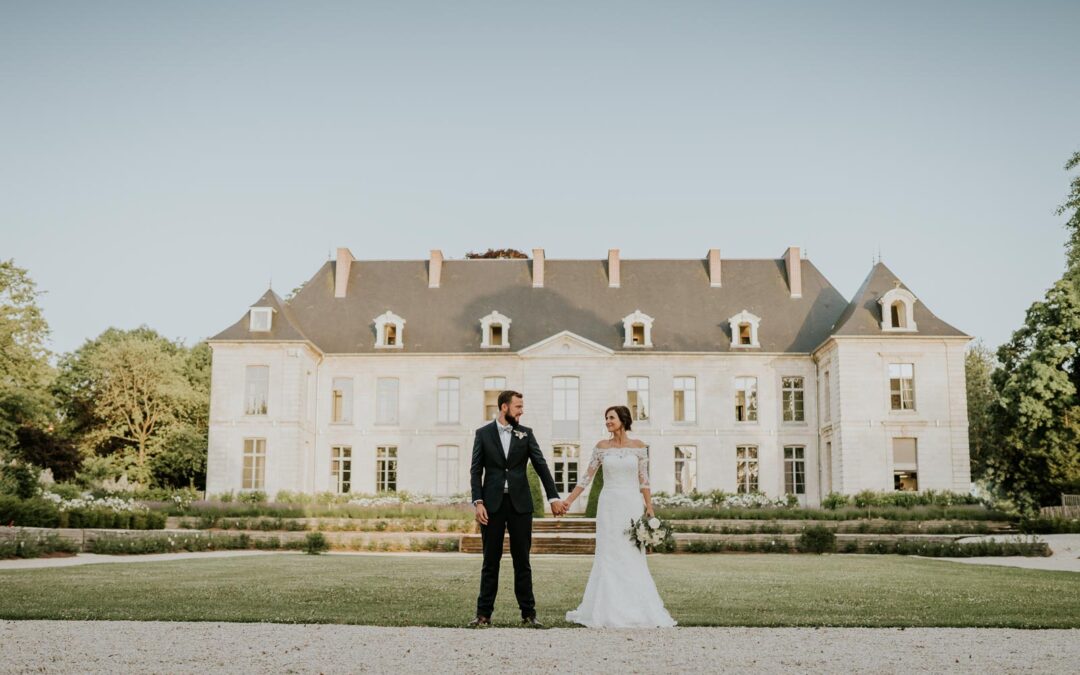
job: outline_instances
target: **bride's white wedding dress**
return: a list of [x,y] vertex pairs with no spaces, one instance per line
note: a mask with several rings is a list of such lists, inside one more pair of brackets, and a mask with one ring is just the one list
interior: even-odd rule
[[588,487],[598,468],[603,465],[604,482],[599,498],[596,521],[596,545],[593,565],[580,607],[566,614],[567,621],[591,627],[670,627],[676,624],[664,607],[648,568],[645,553],[631,542],[627,533],[631,520],[640,518],[645,511],[640,489],[649,485],[647,448],[606,448],[594,447],[583,486]]

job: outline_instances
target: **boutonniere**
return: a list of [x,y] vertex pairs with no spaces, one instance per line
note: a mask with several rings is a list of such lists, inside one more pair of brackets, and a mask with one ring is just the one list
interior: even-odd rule
[[525,432],[516,430],[513,432],[519,440],[523,439],[527,436],[527,432]]

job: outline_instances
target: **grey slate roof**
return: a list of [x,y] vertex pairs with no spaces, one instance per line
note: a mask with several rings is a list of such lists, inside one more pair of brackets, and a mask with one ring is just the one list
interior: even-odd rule
[[940,319],[932,313],[911,289],[904,285],[894,273],[882,263],[878,261],[874,266],[833,328],[832,334],[836,336],[878,336],[884,334],[881,328],[881,308],[877,300],[898,285],[913,294],[917,299],[913,308],[913,316],[917,330],[915,334],[926,336],[966,336],[966,334]]
[[[567,330],[614,350],[623,350],[623,318],[638,309],[654,318],[651,352],[728,352],[731,341],[728,319],[744,309],[760,317],[759,337],[761,351],[809,353],[831,335],[833,326],[861,320],[858,313],[809,260],[801,260],[802,298],[790,298],[783,259],[722,260],[722,287],[710,288],[706,260],[621,260],[621,288],[609,288],[606,260],[546,260],[544,288],[532,288],[531,260],[444,260],[439,289],[428,288],[427,261],[353,261],[346,298],[334,298],[334,262],[326,262],[288,304],[270,291],[256,304],[275,303],[274,331],[250,334],[246,315],[211,341],[308,339],[325,353],[375,353],[375,318],[388,310],[405,319],[402,353],[474,353],[497,351],[481,349],[480,319],[495,310],[510,318],[510,351],[516,351]],[[920,336],[933,329],[933,321],[924,322],[915,305]],[[955,335],[960,332],[938,321]]]

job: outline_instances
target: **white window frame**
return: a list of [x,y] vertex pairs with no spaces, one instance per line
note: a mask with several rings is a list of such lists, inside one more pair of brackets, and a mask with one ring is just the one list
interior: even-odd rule
[[[736,376],[734,380],[734,401],[735,423],[740,424],[753,424],[759,422],[758,380],[757,376]],[[743,394],[743,405],[745,409],[744,419],[740,420],[738,416],[740,392]],[[752,384],[752,388],[746,387]]]
[[332,445],[331,450],[331,481],[336,494],[348,494],[352,492],[352,468],[353,458],[351,445]]
[[[806,400],[805,391],[805,377],[800,375],[782,375],[780,380],[781,390],[781,423],[786,424],[802,424],[806,422],[805,407]],[[788,386],[787,380],[798,380],[798,386]],[[790,411],[793,419],[785,419]]]
[[437,384],[437,424],[460,424],[460,379],[456,377],[439,377]]
[[[761,319],[755,315],[744,309],[744,310],[730,318],[729,322],[731,333],[731,346],[735,349],[749,349],[760,348],[759,335],[759,326]],[[751,331],[751,342],[748,344],[741,344],[740,337],[740,324],[749,324]]]
[[[917,327],[914,318],[913,311],[917,298],[909,291],[900,287],[896,287],[885,293],[878,301],[881,311],[881,329],[886,332],[917,332]],[[904,312],[901,326],[893,325],[891,308],[897,302],[901,303]]]
[[[623,319],[624,333],[624,348],[652,348],[653,346],[651,333],[654,319],[638,309]],[[643,344],[635,344],[633,340],[633,327],[640,324],[643,328]]]
[[[375,347],[378,349],[402,349],[404,341],[404,330],[405,320],[387,309],[385,313],[377,317],[373,320],[376,327],[376,342]],[[386,329],[388,325],[394,325],[395,342],[392,344],[387,344],[387,331]]]
[[376,457],[376,492],[398,492],[398,446],[394,445],[377,446]]
[[580,431],[580,382],[578,376],[552,376],[552,411],[553,437],[560,439],[577,438]]
[[451,444],[443,444],[436,447],[436,494],[446,496],[457,494],[460,490],[460,446]]
[[[916,410],[917,398],[915,394],[915,386],[914,363],[908,362],[904,363],[888,363],[889,391],[889,408],[891,412],[912,412]],[[894,395],[899,397],[900,407],[894,407]],[[898,383],[898,388],[894,391],[893,386],[894,382]],[[905,389],[904,382],[909,382],[909,387]],[[908,370],[908,377],[904,376],[904,370]]]
[[632,419],[636,422],[647,423],[651,418],[650,380],[649,376],[628,376],[626,380],[627,406],[630,410]]
[[[676,445],[674,451],[674,494],[689,494],[697,491],[698,481],[698,449],[696,445]],[[689,490],[687,490],[687,482],[689,482]],[[689,475],[684,477],[684,473]]]
[[[399,402],[400,398],[400,379],[395,377],[377,377],[376,382],[376,392],[375,401],[376,405],[375,424],[381,426],[397,426],[400,422]],[[387,395],[392,381],[392,390],[393,398],[384,400]]]
[[265,490],[266,456],[266,438],[243,438],[243,451],[241,485],[241,490]]
[[580,446],[576,444],[560,444],[553,445],[552,475],[559,493],[570,493],[580,480]]
[[[744,444],[736,446],[736,468],[737,494],[748,494],[760,491],[760,474],[759,449],[757,445],[749,444]],[[744,467],[744,480],[739,480],[739,473],[740,466]]]
[[249,310],[249,332],[271,332],[273,324],[273,315],[275,311],[273,307],[251,307]]
[[[498,395],[503,391],[507,390],[507,378],[502,376],[489,376],[484,378],[483,387],[484,396],[483,405],[483,420],[490,421],[498,416]],[[495,392],[495,399],[493,404],[494,414],[489,416],[488,405],[488,394]]]
[[[785,494],[806,495],[806,467],[805,446],[801,445],[786,445],[783,447],[784,457],[784,490]],[[802,479],[801,484],[797,479],[800,474],[795,470],[798,465],[801,465],[801,473]],[[788,491],[789,483],[794,489],[794,491]],[[789,458],[789,451],[791,451],[791,455]]]
[[[675,376],[673,380],[673,421],[677,424],[693,425],[697,423],[696,411],[697,407],[696,392],[696,376]],[[683,419],[679,419],[679,409],[677,393],[682,392]]]
[[[331,383],[330,423],[347,425],[353,423],[353,378],[347,377],[333,377]],[[340,416],[336,408],[339,396],[340,391]]]
[[[245,367],[245,387],[244,416],[264,417],[268,415],[270,366],[263,364],[250,364]],[[254,372],[265,373],[265,377],[260,380],[251,377]],[[261,384],[266,388],[261,392],[254,391],[255,386]]]
[[[497,311],[493,311],[480,320],[482,336],[481,348],[486,349],[509,349],[510,343],[509,334],[511,319],[502,314]],[[500,326],[502,335],[502,340],[501,344],[494,344],[491,339],[492,337],[492,328],[495,326]]]

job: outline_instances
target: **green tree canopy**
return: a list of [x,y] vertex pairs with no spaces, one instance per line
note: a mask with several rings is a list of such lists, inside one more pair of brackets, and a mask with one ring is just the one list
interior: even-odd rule
[[16,266],[13,260],[0,261],[0,454],[10,453],[16,448],[18,430],[26,425],[47,426],[52,404],[48,388],[54,373],[48,362],[49,352],[45,345],[50,331],[36,300],[40,294],[27,270]]

